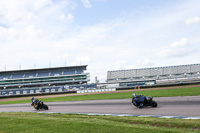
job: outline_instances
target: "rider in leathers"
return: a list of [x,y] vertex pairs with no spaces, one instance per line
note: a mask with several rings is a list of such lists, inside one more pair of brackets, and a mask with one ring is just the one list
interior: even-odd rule
[[[143,108],[145,105],[147,101],[146,97],[143,95],[136,95],[136,93],[133,93],[132,96],[132,103],[136,106],[140,108]],[[135,100],[136,98],[140,99],[144,99],[139,102],[136,102]]]
[[[40,102],[42,102],[37,99],[33,97],[32,96],[31,102],[32,100],[32,104],[30,104],[36,108],[40,106]],[[35,102],[35,106],[34,104]]]

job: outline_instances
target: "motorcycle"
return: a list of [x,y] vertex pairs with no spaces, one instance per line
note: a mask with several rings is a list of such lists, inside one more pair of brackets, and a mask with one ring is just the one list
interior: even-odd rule
[[146,107],[149,106],[153,107],[157,107],[157,102],[152,99],[154,98],[150,96],[146,97],[142,95],[136,95],[134,92],[132,95],[132,101],[133,105],[141,109],[142,108],[146,106]]
[[47,105],[42,102],[44,101],[40,101],[36,104],[34,101],[33,106],[33,107],[38,110],[41,109],[43,109],[48,110],[48,106]]

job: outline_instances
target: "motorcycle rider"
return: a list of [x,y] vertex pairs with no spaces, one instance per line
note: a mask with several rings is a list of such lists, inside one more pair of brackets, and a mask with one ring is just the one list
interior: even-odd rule
[[143,108],[144,106],[147,102],[147,98],[143,95],[136,95],[136,93],[133,93],[132,96],[132,103],[136,106],[140,108]]
[[[33,97],[32,98],[31,100],[32,102],[31,106],[37,107],[36,108],[40,106],[40,102],[42,102],[37,99]],[[34,106],[34,104],[35,104],[35,105]]]

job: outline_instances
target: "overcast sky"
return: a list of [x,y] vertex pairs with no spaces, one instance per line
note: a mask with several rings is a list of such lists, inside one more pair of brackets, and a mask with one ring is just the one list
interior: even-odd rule
[[200,63],[200,0],[0,0],[0,71],[38,68],[57,67],[80,65],[88,65],[87,69],[90,74],[92,82],[96,75],[101,82],[105,82],[107,75],[106,71],[166,66],[191,64]]

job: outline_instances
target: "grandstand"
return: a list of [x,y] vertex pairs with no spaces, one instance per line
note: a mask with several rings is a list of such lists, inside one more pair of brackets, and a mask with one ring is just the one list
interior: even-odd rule
[[88,76],[89,78],[89,73],[86,73],[86,69],[87,65],[83,65],[81,66],[77,66],[61,67],[49,68],[35,69],[6,71],[1,71],[0,74],[0,89],[7,89],[32,88],[36,87],[55,86],[74,85],[81,84],[85,84],[89,81]]
[[107,83],[118,83],[122,84],[123,83],[129,85],[127,84],[148,84],[153,83],[151,84],[162,83],[168,83],[172,81],[174,82],[179,81],[183,81],[200,80],[200,64],[192,64],[188,65],[179,65],[175,66],[159,67],[148,68],[136,69],[123,70],[109,71],[107,73]]

